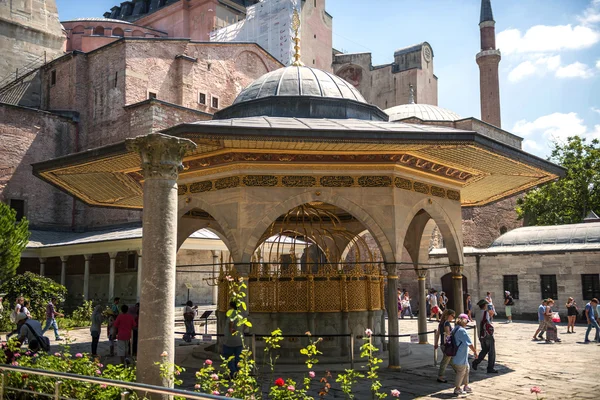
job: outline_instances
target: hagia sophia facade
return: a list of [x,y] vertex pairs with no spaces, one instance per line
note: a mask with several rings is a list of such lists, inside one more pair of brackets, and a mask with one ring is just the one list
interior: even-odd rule
[[[178,246],[175,299],[177,305],[189,298],[196,303],[217,305],[220,300],[215,277],[221,264],[261,259],[252,251],[231,248],[239,238],[224,238],[224,229],[215,229],[206,218],[205,200],[195,195],[210,185],[208,197],[217,203],[218,184],[225,190],[247,190],[247,195],[264,202],[257,187],[294,187],[300,197],[305,187],[316,187],[321,199],[305,195],[310,204],[337,198],[326,187],[376,188],[409,186],[415,202],[442,202],[439,209],[427,211],[436,223],[405,222],[422,233],[419,243],[398,242],[405,250],[396,262],[403,265],[441,264],[449,267],[423,275],[427,286],[453,291],[451,266],[461,264],[462,290],[479,297],[492,290],[498,298],[509,284],[521,295],[513,313],[528,315],[544,293],[561,299],[569,292],[580,302],[600,290],[596,283],[600,269],[600,222],[591,218],[580,225],[546,230],[522,226],[515,213],[516,199],[527,190],[562,175],[561,168],[522,151],[521,138],[501,128],[499,65],[502,56],[495,43],[495,25],[490,0],[483,0],[478,20],[482,48],[472,50],[480,69],[481,117],[464,117],[438,106],[438,78],[434,73],[434,45],[425,41],[396,50],[389,65],[373,65],[370,53],[343,54],[332,47],[333,18],[327,13],[325,0],[297,0],[302,22],[301,38],[303,68],[288,70],[290,64],[255,42],[209,41],[211,32],[244,23],[248,8],[285,0],[126,0],[102,15],[60,22],[55,0],[31,2],[6,1],[0,4],[3,58],[0,67],[0,198],[28,219],[32,234],[19,271],[36,271],[66,285],[73,300],[82,298],[105,302],[117,295],[129,303],[140,299],[144,258],[142,247],[141,175],[119,144],[143,134],[176,131],[179,125],[202,137],[203,128],[217,129],[221,121],[266,115],[265,119],[245,120],[247,130],[275,129],[277,122],[266,117],[323,120],[322,127],[303,120],[299,130],[375,130],[422,132],[485,138],[487,150],[478,152],[468,140],[449,157],[442,148],[377,149],[390,158],[384,161],[357,144],[356,157],[369,168],[368,177],[391,162],[395,171],[410,171],[410,179],[371,180],[357,170],[334,178],[323,165],[313,186],[301,180],[293,186],[291,177],[267,168],[260,175],[230,174],[248,163],[295,162],[311,165],[359,162],[348,154],[330,158],[309,158],[321,148],[307,146],[301,158],[288,146],[276,156],[254,143],[220,149],[207,134],[201,151],[211,154],[183,165],[198,173],[180,183],[180,196],[189,196],[189,207],[181,206],[191,222]],[[319,99],[305,107],[290,103],[297,115],[281,115],[286,98],[272,104],[264,100],[290,90],[295,84],[299,88],[289,96],[306,96],[311,89]],[[386,230],[369,229],[363,243],[381,260],[386,258]],[[398,286],[418,293],[419,268],[400,268]],[[337,112],[362,121],[354,126],[334,127],[335,114],[329,106],[330,98],[344,99]],[[288,262],[309,263],[309,252],[284,245]],[[351,218],[340,211],[344,202],[317,211],[327,220]],[[451,229],[432,216],[444,208],[448,211],[460,232],[449,236]],[[31,165],[65,158],[64,172],[55,164],[34,174]],[[373,295],[370,299],[381,311],[387,300]],[[364,215],[355,229],[370,227],[370,218]],[[77,164],[76,154],[85,154],[91,164]],[[497,151],[513,163],[491,156]],[[380,321],[379,313],[365,317]],[[450,236],[455,250],[447,250]],[[377,206],[370,213],[377,221]],[[427,248],[427,257],[417,250]]]

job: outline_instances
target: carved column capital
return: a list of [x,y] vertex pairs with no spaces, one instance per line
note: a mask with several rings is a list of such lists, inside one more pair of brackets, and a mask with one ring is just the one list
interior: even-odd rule
[[453,274],[453,279],[462,279],[463,277],[462,278],[463,269],[464,269],[462,265],[453,265],[451,266],[450,266],[452,274]]
[[419,268],[415,268],[415,271],[419,280],[425,280],[428,274],[428,270],[427,269]]
[[386,263],[385,268],[387,272],[387,278],[390,279],[398,279],[397,270],[397,265],[395,264],[387,264]]
[[179,173],[183,168],[182,160],[186,152],[196,149],[196,144],[192,141],[158,133],[149,134],[126,140],[126,146],[129,151],[134,151],[139,153],[141,158],[141,165],[145,179],[153,178],[162,179],[171,179],[176,180]]

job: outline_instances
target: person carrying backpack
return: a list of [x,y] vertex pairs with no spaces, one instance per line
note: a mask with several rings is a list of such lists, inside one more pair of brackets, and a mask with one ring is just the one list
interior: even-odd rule
[[445,350],[447,339],[450,337],[452,330],[451,322],[455,319],[455,310],[448,309],[443,312],[440,323],[437,330],[435,334],[435,341],[434,348],[437,349],[439,343],[439,346],[442,350],[443,354],[443,358],[439,366],[437,382],[446,383],[447,381],[445,378],[445,371],[453,356],[445,354]]
[[27,314],[23,313],[19,313],[16,318],[19,331],[18,342],[23,344],[25,340],[27,340],[29,348],[32,352],[37,352],[41,350],[48,352],[50,349],[50,342],[47,337],[43,336],[41,324],[39,321],[28,318]]
[[505,308],[505,313],[507,317],[507,323],[512,323],[512,307],[514,304],[514,300],[509,291],[505,291],[505,298],[504,302]]
[[476,317],[477,325],[481,347],[481,351],[478,358],[472,362],[472,367],[475,371],[487,354],[488,358],[487,373],[495,374],[499,372],[494,368],[496,355],[495,349],[494,328],[492,322],[492,318],[495,313],[494,310],[489,308],[489,303],[485,300],[481,299],[477,304],[481,308],[477,312]]
[[468,316],[465,314],[460,314],[456,322],[455,327],[451,334],[450,338],[452,343],[451,347],[455,347],[455,354],[452,358],[452,364],[456,374],[454,395],[460,395],[466,393],[472,393],[472,390],[469,385],[469,374],[468,351],[470,348],[476,358],[477,356],[477,352],[465,328],[468,322]]

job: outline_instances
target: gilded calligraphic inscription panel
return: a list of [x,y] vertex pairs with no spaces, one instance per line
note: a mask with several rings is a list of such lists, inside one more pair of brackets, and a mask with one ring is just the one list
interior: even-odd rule
[[311,176],[283,176],[282,179],[282,184],[287,187],[312,187],[316,185],[316,178]]
[[354,178],[350,176],[325,176],[320,178],[320,182],[321,186],[326,187],[350,187],[354,185]]
[[243,178],[243,184],[246,186],[273,187],[278,185],[278,177],[271,175],[249,175],[244,177]]
[[358,182],[361,187],[391,187],[391,177],[387,176],[362,176],[358,178]]
[[212,182],[210,181],[204,181],[200,182],[196,182],[189,185],[189,189],[190,193],[197,193],[204,192],[212,190]]
[[225,189],[238,187],[240,184],[240,177],[236,176],[231,177],[223,178],[222,178],[215,181],[215,185],[214,185],[216,190],[220,190]]
[[431,189],[431,193],[432,195],[437,197],[446,198],[446,193],[445,189],[436,186],[432,186]]
[[429,185],[419,182],[414,182],[413,186],[415,191],[419,193],[425,194],[429,194]]
[[408,190],[412,190],[412,181],[411,181],[407,179],[396,177],[394,182],[396,187],[401,189]]

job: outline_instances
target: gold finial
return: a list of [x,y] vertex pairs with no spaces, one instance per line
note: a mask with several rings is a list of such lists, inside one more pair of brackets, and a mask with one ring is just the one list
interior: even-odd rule
[[297,9],[294,9],[292,19],[292,23],[291,27],[294,32],[294,36],[293,40],[295,44],[294,48],[295,50],[293,66],[304,66],[304,63],[300,59],[300,47],[299,43],[300,41],[299,34],[300,24],[301,26],[300,16]]

